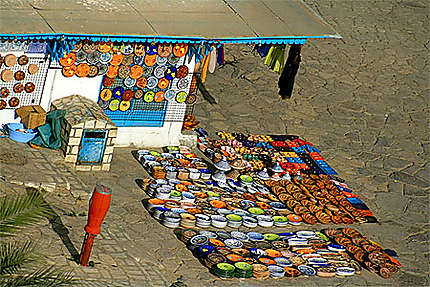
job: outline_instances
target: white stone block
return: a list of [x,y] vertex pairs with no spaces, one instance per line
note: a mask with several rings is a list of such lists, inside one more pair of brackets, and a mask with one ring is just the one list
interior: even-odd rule
[[102,167],[103,166],[98,165],[94,165],[93,167],[92,165],[92,171],[101,171]]
[[84,123],[83,122],[78,124],[77,124],[72,127],[76,128],[83,128],[84,127]]
[[102,169],[104,171],[109,171],[110,169],[110,164],[103,164]]
[[75,130],[74,137],[82,137],[83,129],[79,128],[76,128]]
[[88,120],[90,121],[86,121],[84,124],[84,128],[94,128],[95,126],[96,120]]
[[96,129],[105,129],[106,127],[106,122],[102,121],[98,120],[100,121],[96,121],[95,126]]
[[108,137],[116,137],[117,135],[117,129],[111,129],[110,131],[109,129]]
[[112,154],[114,149],[114,147],[112,146],[107,146],[105,150],[105,154]]
[[68,146],[70,147],[70,151],[69,154],[77,155],[79,150],[79,146],[75,145],[76,146]]
[[78,171],[91,171],[91,166],[89,165],[76,165],[75,169]]
[[69,139],[68,144],[71,145],[79,145],[81,141],[81,138],[72,137],[70,138]]

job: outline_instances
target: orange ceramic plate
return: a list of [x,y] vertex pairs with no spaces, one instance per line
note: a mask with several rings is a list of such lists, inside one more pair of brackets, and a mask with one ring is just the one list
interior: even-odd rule
[[263,258],[259,258],[258,261],[263,264],[268,265],[276,265],[276,262],[274,260],[267,258],[261,257]]
[[64,77],[73,77],[71,76],[75,75],[76,67],[75,65],[70,65],[72,66],[63,67],[62,69],[62,73]]
[[244,258],[241,256],[233,253],[231,254],[226,255],[226,258],[231,261],[234,262],[239,262],[244,261]]
[[87,77],[89,74],[91,69],[89,65],[85,63],[82,63],[78,65],[76,69],[76,75],[79,77]]
[[106,76],[108,76],[108,77],[113,79],[114,78],[118,75],[119,67],[120,66],[110,65],[109,64],[108,73],[107,71]]
[[273,258],[280,257],[282,256],[281,252],[278,251],[273,249],[266,249],[265,251],[269,257]]
[[158,87],[161,89],[165,89],[167,88],[169,84],[169,80],[168,80],[165,78],[161,78],[158,83]]
[[173,54],[177,57],[182,57],[186,55],[188,51],[188,45],[184,43],[178,43],[174,45],[173,50]]
[[64,57],[60,58],[59,62],[61,66],[66,67],[68,67],[74,64],[76,60],[76,54],[74,53],[70,53]]
[[221,247],[225,246],[225,244],[220,240],[213,238],[209,238],[209,240],[210,244],[214,246]]
[[116,53],[118,54],[113,54],[113,56],[110,62],[111,65],[118,66],[121,64],[124,58],[124,55],[120,53]]
[[209,202],[212,207],[217,208],[225,208],[227,206],[226,203],[220,200],[212,200]]
[[156,54],[152,55],[148,55],[148,53],[145,57],[144,61],[145,65],[151,67],[155,65],[156,61],[157,54],[156,56]]
[[162,91],[160,91],[156,93],[154,99],[155,102],[159,103],[163,101],[164,99],[164,92]]
[[141,78],[137,79],[136,86],[142,89],[146,87],[147,85],[147,79],[144,77],[139,77]]
[[289,221],[297,223],[302,221],[302,218],[299,216],[294,214],[290,214],[286,216],[288,217],[287,218]]
[[105,101],[109,101],[111,99],[112,95],[112,91],[109,89],[103,89],[100,94],[100,98]]
[[130,69],[130,73],[129,74],[130,78],[135,79],[136,79],[140,78],[143,74],[143,68],[141,66],[137,65],[133,65]]

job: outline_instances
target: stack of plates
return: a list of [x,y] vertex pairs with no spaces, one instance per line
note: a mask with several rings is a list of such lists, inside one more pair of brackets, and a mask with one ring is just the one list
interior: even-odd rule
[[254,218],[249,216],[243,216],[242,218],[243,222],[243,226],[250,228],[254,228],[257,227],[258,223],[257,219]]
[[280,278],[284,277],[285,273],[285,269],[277,265],[269,265],[268,268],[270,272],[270,276],[273,278]]
[[253,266],[245,262],[238,262],[234,264],[235,268],[235,277],[240,278],[251,278],[253,275]]
[[211,224],[211,218],[209,216],[202,214],[197,214],[195,215],[196,219],[196,226],[204,228],[205,227],[209,227]]
[[228,221],[224,216],[220,215],[211,215],[211,225],[217,228],[225,228],[227,225]]
[[260,264],[254,264],[252,265],[253,269],[253,276],[258,279],[265,279],[269,278],[271,274],[269,269],[267,266]]
[[213,273],[223,279],[232,278],[235,276],[235,266],[227,263],[218,263],[214,269],[213,268]]
[[181,217],[179,214],[172,211],[165,211],[160,217],[161,223],[165,226],[170,228],[174,228],[179,227],[181,221]]
[[227,214],[226,217],[228,221],[227,225],[230,227],[235,228],[239,228],[242,224],[243,221],[241,216],[234,214]]
[[164,207],[156,207],[152,209],[152,215],[155,219],[160,220],[163,213],[167,211],[169,211],[169,209]]
[[258,225],[259,225],[263,227],[270,227],[274,225],[274,221],[271,216],[263,215],[258,215],[257,217]]
[[273,216],[274,225],[278,227],[284,227],[288,225],[288,219],[286,217],[282,216]]
[[188,213],[181,213],[180,216],[181,216],[181,220],[180,224],[182,227],[189,228],[195,227],[196,223],[196,218],[195,216]]

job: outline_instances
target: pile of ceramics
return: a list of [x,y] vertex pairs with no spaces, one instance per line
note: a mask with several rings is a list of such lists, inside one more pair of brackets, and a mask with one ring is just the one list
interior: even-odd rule
[[303,173],[322,174],[334,175],[337,174],[327,163],[321,155],[319,150],[310,143],[301,139],[297,136],[289,135],[246,135],[239,133],[218,132],[219,140],[213,140],[209,138],[207,133],[202,129],[196,129],[199,135],[198,140],[198,148],[216,164],[220,161],[227,161],[231,168],[242,170],[252,176],[257,176],[263,180],[272,179],[277,180],[284,179],[288,180],[291,175]]
[[[221,278],[256,278],[260,279],[305,276],[318,276],[322,277],[349,276],[359,273],[363,267],[385,278],[398,271],[401,264],[391,256],[396,256],[395,251],[385,250],[352,228],[326,229],[320,232],[306,231],[275,233],[208,231],[212,227],[220,229],[227,228],[284,227],[303,223],[344,224],[378,222],[371,211],[349,188],[341,179],[333,175],[329,168],[312,167],[311,162],[306,169],[300,159],[306,159],[305,152],[309,151],[314,162],[323,160],[314,153],[320,153],[309,144],[291,136],[283,138],[284,145],[280,143],[282,136],[244,136],[240,134],[220,134],[224,139],[220,141],[210,141],[202,129],[198,129],[200,149],[213,160],[213,165],[200,158],[186,146],[166,146],[163,152],[141,150],[137,151],[137,158],[153,178],[143,180],[142,188],[149,196],[146,206],[153,217],[169,228],[181,228],[180,237],[200,260],[214,274]],[[286,154],[292,157],[294,152],[299,157],[293,165],[284,162]],[[235,145],[234,151],[222,144]],[[238,143],[243,144],[238,150]],[[255,163],[262,161],[263,165]]]
[[151,198],[148,202],[147,207],[151,214],[164,225],[171,228],[180,226],[190,228],[196,227],[206,228],[210,226],[218,228],[223,228],[227,227],[238,228],[242,226],[249,228],[262,227],[284,227],[290,224],[296,225],[301,223],[301,219],[289,211],[285,204],[281,203],[262,183],[254,182],[250,183],[236,182],[229,180],[229,186],[220,187],[215,181],[204,181],[200,180],[188,181],[173,179],[146,179],[144,189]]
[[[233,232],[218,231],[214,232],[206,230],[182,229],[179,233],[179,237],[202,263],[213,273],[222,278],[230,278],[234,277],[245,278],[255,277],[259,279],[288,277],[309,276],[331,277],[338,276],[349,276],[360,273],[362,266],[368,267],[368,265],[362,265],[349,255],[348,246],[338,238],[344,238],[353,234],[359,234],[356,230],[349,228],[342,228],[333,233],[332,229],[319,232],[309,231],[302,231],[283,233],[266,233],[231,231]],[[384,254],[378,256],[386,258],[383,266],[380,270],[385,270],[379,273],[385,278],[389,277],[388,268],[394,271],[399,269],[394,265],[386,262],[392,258],[393,262],[398,262],[378,247],[378,252]],[[363,237],[360,237],[367,242],[371,242]]]
[[143,150],[138,150],[138,159],[154,178],[146,180],[144,189],[151,198],[148,202],[148,209],[156,219],[161,221],[167,227],[174,228],[179,226],[191,228],[195,226],[205,228],[210,226],[218,228],[230,227],[235,228],[242,226],[250,228],[261,227],[284,227],[290,224],[297,225],[303,222],[310,224],[323,223],[350,224],[356,222],[377,222],[365,204],[343,184],[333,180],[328,175],[312,175],[292,176],[290,180],[263,180],[244,174],[240,175],[236,180],[226,177],[222,169],[212,173],[204,161],[196,156],[187,146],[172,147],[165,147],[166,153],[160,153],[155,151]]
[[212,171],[208,169],[207,164],[194,154],[188,146],[171,146],[166,148],[166,152],[160,153],[156,151],[140,150],[137,153],[137,157],[139,161],[152,176],[156,179],[168,179],[189,180],[198,179],[207,180],[211,179]]
[[345,185],[333,180],[327,175],[311,175],[307,176],[295,177],[290,181],[283,180],[279,181],[268,180],[264,183],[271,187],[271,191],[295,214],[301,217],[303,221],[309,224],[315,224],[318,222],[325,224],[333,223],[338,224],[351,224],[355,222],[376,222],[377,220],[364,202],[361,201],[357,195],[351,192]]
[[[382,277],[388,279],[394,273],[398,271],[401,264],[396,260],[387,254],[387,251],[383,250],[381,246],[367,238],[354,229],[347,228],[345,229],[329,229],[325,230],[325,235],[335,242],[345,247],[347,253],[370,271],[378,274]],[[395,252],[391,251],[392,255],[396,255]]]

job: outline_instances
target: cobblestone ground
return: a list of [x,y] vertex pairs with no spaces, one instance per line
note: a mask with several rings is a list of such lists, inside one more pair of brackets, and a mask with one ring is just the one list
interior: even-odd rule
[[[43,253],[48,255],[47,261],[74,272],[76,277],[86,279],[81,286],[169,286],[181,276],[187,286],[284,286],[288,284],[299,286],[426,286],[429,282],[429,177],[428,98],[429,94],[428,39],[428,3],[424,1],[305,1],[318,12],[343,36],[344,40],[310,41],[303,47],[302,60],[292,100],[281,101],[277,95],[277,75],[267,69],[260,58],[253,55],[249,46],[231,47],[226,51],[226,65],[207,77],[206,88],[217,103],[213,105],[200,98],[194,110],[203,127],[212,132],[221,129],[245,132],[298,134],[318,146],[329,163],[365,201],[380,220],[380,224],[360,225],[358,229],[384,245],[397,251],[404,268],[390,280],[384,280],[364,270],[360,276],[332,279],[306,278],[258,281],[254,280],[220,280],[210,274],[191,254],[172,232],[151,219],[140,201],[146,197],[133,181],[146,175],[142,168],[132,157],[130,148],[115,149],[111,172],[92,173],[75,172],[64,163],[60,152],[47,150],[34,150],[6,139],[0,139],[0,186],[2,194],[23,192],[26,187],[42,187],[48,190],[47,199],[55,213],[50,219],[43,222],[40,228],[30,230],[28,234],[38,239]],[[79,267],[71,258],[80,251],[88,206],[88,195],[97,182],[113,188],[112,204],[102,227],[102,234],[96,238],[91,258],[96,266],[92,268]]]

